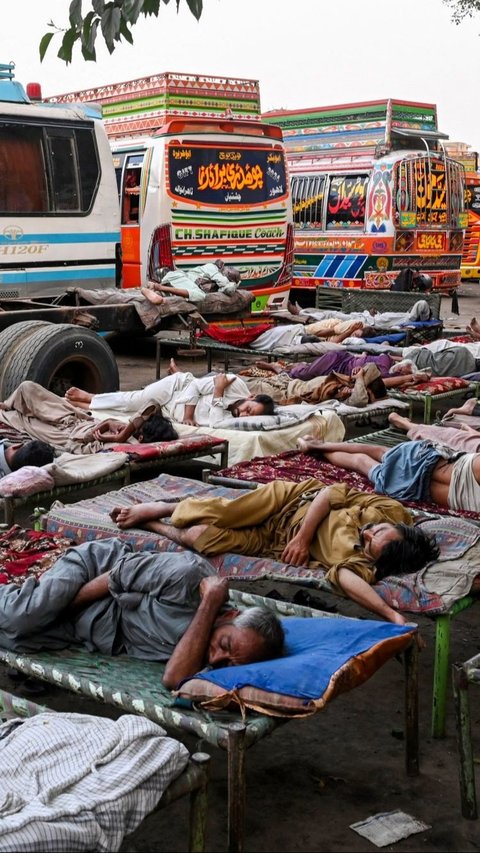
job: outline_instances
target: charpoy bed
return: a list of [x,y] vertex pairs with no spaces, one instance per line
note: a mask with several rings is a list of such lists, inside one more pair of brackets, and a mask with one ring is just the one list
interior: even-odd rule
[[[166,495],[171,497],[210,494],[212,489],[220,496],[235,497],[240,493],[231,486],[256,488],[255,478],[263,469],[264,477],[299,480],[315,476],[327,483],[344,479],[353,486],[372,491],[358,474],[348,475],[344,471],[315,459],[293,451],[273,457],[276,461],[274,470],[270,459],[256,459],[243,464],[240,469],[248,473],[244,480],[224,478],[221,485],[203,484],[196,481],[163,474],[153,481],[140,483],[94,498],[65,506],[55,503],[41,521],[44,529],[77,542],[81,542],[114,535],[132,543],[136,549],[177,551],[179,547],[164,537],[146,531],[136,530],[121,531],[110,521],[109,512],[113,507],[157,500]],[[465,593],[453,601],[433,592],[422,583],[421,573],[387,578],[375,586],[376,591],[393,607],[403,612],[434,618],[436,625],[436,665],[433,688],[433,733],[440,738],[445,734],[446,697],[448,678],[449,634],[451,620],[459,612],[474,603],[475,598]],[[266,581],[292,583],[292,596],[295,586],[335,594],[333,587],[325,580],[322,571],[295,567],[265,558],[226,554],[211,559],[219,574],[239,583]],[[445,544],[444,553],[453,557],[460,551],[477,540],[477,531],[466,521],[462,524],[461,514],[454,520],[434,513],[433,508],[423,505],[423,523],[430,526]]]
[[[58,497],[92,488],[108,488],[114,482],[129,483],[133,475],[151,476],[168,465],[201,458],[219,468],[225,467],[228,461],[228,441],[224,438],[189,429],[176,440],[151,444],[127,445],[118,448],[118,452],[107,451],[88,455],[63,454],[54,462],[42,467],[27,466],[0,479],[0,506],[3,510],[5,524],[11,525],[14,521],[15,511],[18,507],[28,504],[33,506],[48,505]],[[10,427],[0,424],[0,438],[11,441],[28,440],[29,436],[18,433]]]
[[[232,667],[211,673],[214,682],[202,680],[200,692],[195,677],[182,686],[178,697],[162,686],[163,665],[157,662],[137,660],[123,656],[108,657],[75,649],[29,654],[16,653],[0,649],[0,660],[26,674],[61,687],[120,708],[125,712],[142,715],[175,733],[186,732],[196,735],[205,743],[226,750],[228,757],[228,851],[244,850],[246,795],[246,751],[289,719],[317,713],[337,695],[363,683],[391,658],[403,651],[405,666],[404,700],[405,714],[404,731],[407,775],[418,775],[418,691],[416,626],[395,626],[388,623],[353,619],[232,590],[230,596],[232,604],[239,609],[259,605],[274,611],[283,618],[288,641],[290,616],[293,623],[310,623],[316,638],[322,622],[345,648],[339,660],[337,645],[332,650],[331,661],[326,646],[312,649],[314,669],[318,657],[326,668],[316,700],[297,700],[292,711],[292,695],[258,689],[255,675],[248,687],[239,687],[227,693],[220,687],[220,705],[217,697],[205,702],[202,697],[218,693],[218,684],[225,675],[230,679],[246,667]],[[303,696],[311,692],[306,666],[293,667],[294,688]],[[367,638],[355,646],[350,644],[351,631],[367,633]],[[250,665],[262,674],[267,662]],[[211,684],[214,693],[205,693],[205,684]],[[399,697],[392,695],[392,702],[398,707]],[[281,658],[271,663],[281,667],[283,662]],[[292,657],[287,644],[286,658]],[[240,709],[231,708],[231,699]]]

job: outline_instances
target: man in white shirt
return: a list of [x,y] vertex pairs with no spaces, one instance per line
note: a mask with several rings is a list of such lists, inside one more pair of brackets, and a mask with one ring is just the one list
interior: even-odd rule
[[142,390],[130,392],[114,392],[94,395],[77,388],[70,388],[66,393],[65,397],[72,405],[86,409],[93,413],[103,410],[114,410],[120,413],[136,411],[147,402],[154,402],[161,406],[162,412],[174,422],[213,428],[229,428],[236,418],[260,415],[270,415],[274,413],[274,401],[267,395],[252,396],[247,385],[242,378],[232,374],[221,373],[214,376],[194,377],[192,373],[178,371],[172,358],[169,375],[147,386]]

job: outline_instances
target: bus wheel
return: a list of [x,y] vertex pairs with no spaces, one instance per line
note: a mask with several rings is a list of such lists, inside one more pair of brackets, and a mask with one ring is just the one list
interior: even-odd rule
[[3,374],[3,380],[0,387],[2,400],[10,395],[22,381],[31,380],[62,396],[69,387],[75,386],[93,393],[99,393],[117,390],[119,385],[119,374],[115,357],[109,345],[99,336],[90,330],[68,324],[50,324],[36,331],[17,347],[7,352]]
[[[3,388],[3,378],[5,374],[5,370],[15,349],[24,343],[27,338],[43,327],[50,325],[47,321],[26,321],[13,324],[0,333],[0,393]],[[4,397],[0,395],[2,400]]]

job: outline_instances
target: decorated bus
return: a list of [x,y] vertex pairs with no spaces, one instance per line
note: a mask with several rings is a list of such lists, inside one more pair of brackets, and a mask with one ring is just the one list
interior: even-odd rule
[[263,118],[282,128],[290,174],[295,235],[293,289],[301,291],[315,287],[388,289],[403,268],[415,267],[431,276],[435,290],[451,293],[459,286],[464,233],[467,222],[464,196],[465,178],[463,165],[445,155],[442,141],[449,138],[438,130],[435,105],[390,100],[384,100],[292,111],[280,110],[264,114]]
[[95,101],[102,104],[104,123],[111,144],[121,206],[123,267],[123,287],[142,286],[161,267],[186,269],[219,259],[239,269],[243,287],[255,289],[261,306],[273,294],[274,302],[289,290],[293,258],[293,229],[290,190],[281,129],[261,120],[258,81],[182,74],[166,72],[155,76],[57,97],[56,102]]
[[466,208],[468,215],[468,225],[465,236],[461,270],[462,278],[480,280],[480,173],[476,172],[466,172]]

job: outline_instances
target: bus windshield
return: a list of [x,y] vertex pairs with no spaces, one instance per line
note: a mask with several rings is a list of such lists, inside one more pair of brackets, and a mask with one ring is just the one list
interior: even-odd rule
[[168,148],[168,175],[167,190],[170,196],[188,202],[216,205],[253,205],[286,198],[288,190],[283,151],[244,145],[228,146],[219,146],[194,144],[172,144]]

